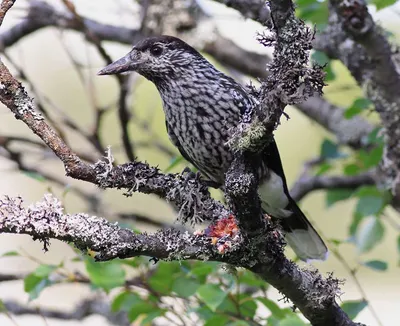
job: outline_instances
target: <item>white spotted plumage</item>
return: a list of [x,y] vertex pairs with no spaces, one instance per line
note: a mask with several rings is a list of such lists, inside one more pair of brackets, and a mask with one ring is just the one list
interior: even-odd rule
[[[126,71],[137,71],[155,84],[161,96],[166,119],[167,130],[171,140],[177,147],[185,158],[196,166],[201,172],[215,183],[223,186],[226,172],[230,166],[233,156],[226,144],[230,137],[231,131],[238,125],[241,118],[248,119],[253,107],[259,103],[243,87],[217,69],[193,48],[181,40],[170,36],[159,36],[145,39],[138,43],[128,55],[103,69],[99,74],[111,74]],[[260,186],[259,191],[263,209],[273,217],[279,218],[283,229],[287,234],[288,241],[301,259],[323,259],[327,251],[326,246],[288,193],[285,177],[276,144],[273,140],[255,160],[259,167]]]

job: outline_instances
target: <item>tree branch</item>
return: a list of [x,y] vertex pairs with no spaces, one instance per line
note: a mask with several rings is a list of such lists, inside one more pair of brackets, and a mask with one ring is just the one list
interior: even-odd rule
[[368,11],[366,3],[362,0],[341,1],[333,0],[330,3],[330,10],[329,25],[318,38],[315,43],[316,48],[327,53],[330,57],[340,59],[347,67],[367,96],[373,103],[381,118],[386,135],[385,140],[385,152],[381,167],[382,173],[380,182],[391,188],[397,202],[400,202],[400,170],[398,166],[400,159],[400,141],[395,135],[400,135],[400,98],[398,94],[400,87],[400,76],[393,61],[391,47],[381,28],[377,27]]
[[39,307],[39,308],[27,306],[15,301],[9,300],[4,300],[3,304],[6,310],[14,315],[39,315],[43,317],[65,320],[74,320],[79,321],[91,315],[96,314],[104,317],[113,324],[120,326],[130,326],[127,316],[125,312],[112,313],[109,304],[100,300],[92,299],[87,299],[80,302],[70,311],[62,311],[55,309]]
[[344,109],[334,105],[319,97],[312,97],[305,102],[297,104],[297,108],[311,119],[327,129],[329,131],[333,133],[341,144],[345,144],[357,149],[363,146],[366,138],[373,130],[375,126],[360,116],[356,116],[350,119],[346,119],[344,116]]
[[[246,268],[258,274],[290,299],[314,325],[355,325],[334,301],[338,293],[339,282],[331,277],[324,279],[315,271],[302,270],[284,256],[282,236],[279,231],[262,218],[259,202],[257,198],[257,177],[250,147],[261,150],[277,125],[284,106],[300,102],[309,96],[320,92],[323,85],[320,69],[308,67],[308,51],[314,34],[295,18],[291,1],[276,1],[271,4],[272,18],[275,23],[274,38],[261,37],[265,45],[275,45],[275,58],[271,65],[271,73],[262,87],[260,97],[262,105],[245,114],[239,132],[245,131],[246,124],[261,123],[262,135],[247,134],[247,143],[237,151],[233,165],[226,177],[226,190],[230,207],[239,221],[240,233],[231,234],[219,234],[216,245],[210,240],[217,235],[214,225],[202,235],[193,235],[172,230],[165,230],[152,234],[138,234],[110,223],[104,219],[84,214],[64,215],[60,202],[48,194],[44,200],[25,209],[20,198],[5,198],[0,201],[0,232],[27,234],[42,241],[47,250],[49,237],[73,243],[81,250],[91,249],[97,253],[96,260],[105,260],[143,255],[172,260],[194,259],[219,261]],[[46,123],[40,114],[35,111],[32,101],[20,83],[13,78],[5,66],[0,65],[0,100],[20,119],[51,148],[64,164],[67,174],[74,178],[91,182],[102,187],[122,188],[129,189],[128,195],[135,191],[156,194],[173,202],[178,208],[182,220],[219,219],[218,223],[227,223],[229,212],[222,204],[212,199],[206,187],[196,179],[188,179],[186,175],[160,174],[159,170],[141,162],[134,162],[113,167],[111,154],[104,160],[92,165],[82,162],[79,158]]]
[[313,325],[355,325],[344,313],[335,302],[335,298],[338,293],[339,281],[330,277],[323,279],[317,272],[299,269],[296,265],[285,258],[277,241],[278,233],[272,231],[262,237],[250,247],[239,244],[240,239],[230,239],[231,245],[235,250],[221,254],[216,247],[206,235],[192,235],[171,230],[160,231],[152,235],[136,234],[130,230],[124,229],[101,218],[84,214],[63,214],[61,203],[51,195],[46,195],[44,200],[24,209],[21,198],[5,198],[0,201],[0,233],[27,234],[43,242],[47,250],[49,238],[73,243],[81,250],[91,249],[97,253],[96,260],[109,260],[117,257],[124,258],[145,255],[162,259],[179,260],[194,259],[219,261],[246,268],[258,274],[290,299],[300,309]]
[[375,185],[375,178],[374,180],[375,173],[371,172],[367,172],[358,175],[352,176],[303,176],[299,178],[293,186],[290,192],[293,199],[297,201],[301,200],[305,196],[309,193],[316,190],[327,189],[355,189],[361,186],[366,185]]

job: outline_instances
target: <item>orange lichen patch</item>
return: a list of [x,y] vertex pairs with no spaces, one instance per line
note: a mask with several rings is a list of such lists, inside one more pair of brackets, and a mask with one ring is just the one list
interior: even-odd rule
[[226,236],[233,237],[238,233],[239,229],[237,225],[236,221],[233,215],[229,215],[227,218],[223,218],[219,220],[214,224],[209,226],[205,231],[205,234],[208,236],[217,238],[221,238]]
[[222,244],[218,245],[217,249],[220,254],[224,254],[225,253],[230,249],[232,248],[232,243],[229,241],[226,242]]
[[266,213],[263,214],[265,219],[269,221],[273,220],[272,219],[272,217]]
[[195,235],[199,236],[204,234],[204,230],[196,230],[192,233]]

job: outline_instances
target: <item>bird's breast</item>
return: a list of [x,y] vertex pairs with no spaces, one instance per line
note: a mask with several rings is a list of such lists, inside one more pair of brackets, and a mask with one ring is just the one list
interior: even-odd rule
[[224,180],[224,174],[229,167],[232,160],[232,155],[226,144],[229,137],[229,130],[236,125],[239,118],[238,113],[224,110],[217,100],[206,96],[174,97],[170,95],[166,98],[163,98],[163,102],[166,119],[170,129],[170,133],[173,133],[177,142],[176,146],[180,147],[189,157],[191,162],[202,172],[214,181],[222,183]]

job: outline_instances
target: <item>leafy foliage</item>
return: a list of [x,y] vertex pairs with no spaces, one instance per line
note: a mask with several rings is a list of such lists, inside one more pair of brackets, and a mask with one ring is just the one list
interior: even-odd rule
[[343,303],[341,307],[349,316],[352,319],[356,318],[356,316],[369,304],[365,301],[362,300],[358,301],[348,301]]
[[[81,282],[87,282],[95,290],[116,293],[112,300],[111,308],[114,313],[123,312],[127,314],[130,322],[136,325],[149,325],[157,318],[166,318],[172,320],[178,320],[183,324],[203,324],[207,326],[222,325],[235,326],[256,324],[278,326],[307,325],[288,305],[277,302],[269,297],[269,285],[252,273],[245,270],[237,270],[233,274],[221,268],[220,264],[212,262],[159,262],[154,266],[143,258],[139,258],[98,263],[91,258],[79,255],[71,261],[83,263],[86,270]],[[348,214],[347,224],[350,241],[360,256],[368,253],[378,245],[384,238],[387,227],[383,221],[383,215],[391,199],[386,189],[368,186],[357,189],[336,189],[326,191],[325,205],[330,208],[340,202],[354,201],[354,210]],[[325,138],[321,144],[320,152],[321,164],[315,168],[315,175],[338,174],[354,176],[377,167],[382,158],[384,149],[379,127],[363,140],[364,147],[360,149],[346,149],[333,138]],[[44,289],[62,282],[74,282],[77,277],[74,270],[67,270],[62,264],[58,265],[40,264],[34,271],[25,277],[24,287],[31,301],[37,298]],[[316,26],[319,31],[326,26],[328,15],[328,1],[296,0],[298,17]],[[344,118],[351,119],[359,115],[365,116],[372,107],[372,102],[356,93],[345,105]],[[335,62],[319,50],[312,53],[312,61],[324,67],[327,82],[333,83],[341,81],[341,74]],[[385,272],[389,266],[387,262],[377,259],[361,258],[357,264],[357,268],[368,268],[377,272]],[[369,304],[364,300],[343,302],[342,308],[354,319]],[[178,154],[164,171],[170,172],[188,163]],[[373,0],[378,10],[393,4],[395,0]],[[40,182],[47,180],[37,173],[25,172],[28,177]],[[330,239],[333,244],[337,246],[349,241],[345,239]],[[3,254],[3,257],[19,256],[18,252],[13,251]],[[400,235],[396,243],[400,262]],[[0,300],[0,311],[5,308]],[[262,313],[256,314],[258,308]],[[70,190],[66,187],[65,194]]]
[[364,262],[363,265],[377,271],[386,271],[388,267],[388,263],[383,261],[377,260],[372,260],[370,261]]
[[107,262],[101,262],[99,263],[95,262],[93,258],[87,257],[85,260],[86,269],[88,273],[90,279],[93,285],[108,291],[116,287],[122,286],[125,282],[125,272],[122,267],[120,262],[116,260],[111,261]]
[[52,282],[49,277],[59,266],[53,265],[46,265],[44,264],[37,267],[35,271],[27,275],[24,280],[24,289],[29,295],[30,300],[36,299],[39,295],[44,289],[52,284]]

